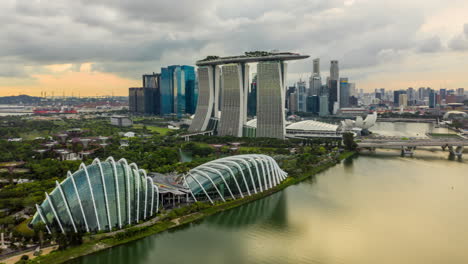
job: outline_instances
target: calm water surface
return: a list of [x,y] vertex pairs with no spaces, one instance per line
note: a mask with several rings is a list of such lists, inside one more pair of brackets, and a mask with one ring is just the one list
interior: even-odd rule
[[[261,200],[205,219],[178,229],[153,236],[76,260],[72,263],[90,264],[105,263],[113,264],[186,263],[372,263],[425,263],[468,263],[468,161],[450,160],[446,151],[417,149],[414,158],[401,158],[398,150],[378,150],[376,154],[364,154],[344,162],[304,182]],[[381,134],[411,136],[427,132],[433,125],[425,124],[379,123],[373,130]]]

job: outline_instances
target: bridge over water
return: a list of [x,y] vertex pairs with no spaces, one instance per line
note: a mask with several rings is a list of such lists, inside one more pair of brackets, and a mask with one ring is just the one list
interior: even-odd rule
[[463,152],[464,148],[468,146],[468,140],[463,138],[412,138],[390,137],[380,137],[376,138],[370,138],[364,139],[357,143],[358,145],[358,150],[365,149],[373,151],[377,148],[390,148],[394,149],[396,148],[401,149],[403,155],[413,155],[414,151],[418,147],[440,147],[444,150],[448,149],[450,153],[455,155],[461,157]]

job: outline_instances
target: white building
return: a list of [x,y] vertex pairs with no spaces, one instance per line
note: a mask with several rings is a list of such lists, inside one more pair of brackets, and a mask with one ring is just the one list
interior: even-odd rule
[[121,116],[115,115],[117,116],[112,116],[110,119],[112,125],[124,127],[128,127],[133,125],[133,121],[129,118],[126,116]]

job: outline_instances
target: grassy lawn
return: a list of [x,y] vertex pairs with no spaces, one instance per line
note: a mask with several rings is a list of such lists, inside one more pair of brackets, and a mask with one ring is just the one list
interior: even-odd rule
[[[165,135],[170,131],[172,131],[169,128],[153,126],[149,125],[146,126],[146,127],[149,131],[159,133],[161,135]],[[133,128],[139,129],[143,129],[144,125],[142,124],[135,124],[134,123]]]
[[34,231],[30,228],[29,228],[27,224],[32,219],[26,219],[17,226],[16,225],[15,230],[27,237],[33,237],[34,235]]
[[20,133],[20,137],[24,139],[22,140],[33,140],[37,137],[45,137],[49,135],[45,132],[41,132],[34,130],[26,133]]

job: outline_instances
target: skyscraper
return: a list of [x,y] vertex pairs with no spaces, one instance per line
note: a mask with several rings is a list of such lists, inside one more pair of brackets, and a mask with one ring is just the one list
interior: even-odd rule
[[431,89],[429,93],[429,108],[435,108],[437,103],[437,95],[435,91]]
[[160,87],[160,103],[161,107],[160,108],[160,114],[164,115],[167,114],[171,114],[173,111],[174,106],[173,105],[174,101],[173,94],[173,84],[172,86],[173,80],[173,73],[171,69],[172,68],[161,68]]
[[406,93],[400,93],[399,96],[399,106],[403,106],[404,107],[408,106],[408,98]]
[[320,94],[321,84],[322,86],[320,71],[320,60],[321,59],[317,58],[313,60],[313,72],[309,80],[309,88],[308,95],[310,96],[314,95],[318,95]]
[[339,91],[340,97],[340,108],[350,107],[349,106],[349,102],[350,92],[348,84],[348,78],[340,78],[340,93]]
[[297,95],[298,111],[301,112],[306,112],[307,110],[307,105],[306,107],[307,102],[306,101],[307,95],[306,82],[301,80],[297,83],[297,90],[296,88]]
[[222,74],[223,84],[222,88],[223,94],[221,105],[221,117],[219,122],[218,133],[221,136],[233,136],[242,137],[243,125],[246,121],[246,108],[244,105],[246,102],[244,94],[248,85],[248,77],[249,69],[248,65],[239,63],[240,64],[227,64],[222,66]]
[[320,76],[320,60],[321,59],[317,58],[313,60],[313,75],[316,76]]
[[319,97],[319,114],[320,116],[324,116],[329,115],[329,108],[328,103],[329,101],[328,96],[327,96],[324,95]]
[[197,96],[195,83],[196,81],[194,67],[185,65],[173,65],[166,68],[161,68],[161,73],[160,90],[161,95],[160,99],[161,107],[161,114],[168,114],[175,113],[180,117],[181,115],[186,113],[193,114],[195,111]]
[[139,88],[129,88],[129,108],[130,112],[143,114],[147,114],[156,115],[160,113],[160,75],[155,73],[151,74],[146,74],[142,76],[143,87]]
[[257,75],[255,75],[250,86],[250,90],[248,96],[247,104],[248,104],[247,108],[248,116],[256,116],[256,112],[257,94]]
[[202,67],[198,67],[198,74],[199,92],[198,103],[195,115],[191,125],[188,131],[204,131],[207,129],[210,118],[213,114],[218,112],[216,108],[214,112],[214,107],[218,108],[218,103],[215,104],[215,98],[218,93],[219,89],[219,66],[204,66]]
[[185,82],[185,113],[190,114],[194,114],[196,110],[198,95],[198,91],[196,83],[196,79],[195,68],[191,66],[183,65],[181,67],[184,74],[184,78],[181,79],[186,81]]
[[284,95],[286,72],[286,64],[281,61],[266,61],[257,63],[257,74],[258,78],[257,83],[258,87],[257,96],[257,126],[256,137],[268,137],[284,139],[285,135],[285,100]]
[[[244,55],[224,57],[210,56],[202,60],[197,61],[200,92],[197,109],[192,123],[189,128],[190,132],[212,130],[216,133],[216,126],[209,125],[217,122],[218,134],[241,136],[237,129],[241,126],[243,131],[245,126],[247,115],[248,87],[248,63],[257,62],[256,99],[256,127],[255,136],[285,139],[285,83],[287,66],[283,61],[302,59],[310,56],[286,52],[277,53],[273,52],[248,52]],[[219,93],[223,92],[222,97],[221,113],[217,113]],[[226,65],[223,69],[223,77],[220,78],[221,71],[219,65]]]
[[308,96],[307,99],[307,112],[315,114],[318,114],[320,110],[319,98],[320,97],[315,95],[313,96]]
[[[403,103],[401,102],[400,101],[400,95],[402,94],[406,94],[406,91],[402,90],[396,90],[398,91],[394,91],[394,107],[398,107]],[[405,103],[407,103],[406,101]]]
[[[339,107],[339,102],[340,98],[338,83],[339,83],[339,71],[338,62],[337,60],[333,60],[331,61],[330,70],[330,74],[328,88],[328,96],[329,102],[328,106],[329,108],[329,112],[333,113],[337,111],[337,109],[333,109],[338,105]],[[338,104],[334,104],[337,102]]]

